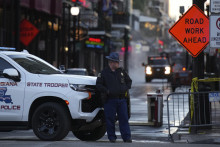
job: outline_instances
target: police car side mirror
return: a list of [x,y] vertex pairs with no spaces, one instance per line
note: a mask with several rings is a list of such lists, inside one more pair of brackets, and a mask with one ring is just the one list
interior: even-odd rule
[[10,68],[9,69],[5,69],[3,72],[4,77],[10,79],[15,80],[13,81],[19,82],[20,81],[20,77],[18,71],[16,69]]

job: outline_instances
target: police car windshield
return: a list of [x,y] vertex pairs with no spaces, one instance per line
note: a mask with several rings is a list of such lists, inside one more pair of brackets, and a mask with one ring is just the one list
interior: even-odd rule
[[168,63],[168,61],[164,59],[152,59],[154,60],[149,60],[149,64],[152,65],[167,65]]
[[25,55],[7,55],[11,58],[17,63],[21,66],[26,70],[31,73],[36,74],[61,74],[61,72],[57,69],[51,65],[44,61],[39,58],[33,56]]

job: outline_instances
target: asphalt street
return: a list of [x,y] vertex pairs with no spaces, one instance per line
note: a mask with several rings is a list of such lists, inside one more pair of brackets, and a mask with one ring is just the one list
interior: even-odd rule
[[[164,114],[163,119],[164,121],[162,127],[156,127],[149,125],[148,121],[147,102],[147,92],[153,92],[158,89],[162,89],[162,82],[167,81],[157,80],[153,80],[152,83],[138,82],[134,82],[133,86],[130,92],[131,94],[131,113],[130,124],[133,142],[132,144],[138,144],[138,146],[142,146],[146,143],[149,144],[156,143],[161,144],[161,143],[165,144],[169,143],[168,139],[167,122],[166,110],[166,106],[164,106]],[[40,141],[34,134],[32,130],[22,131],[0,132],[0,146],[15,146],[16,144],[19,146],[25,146],[29,144],[36,144],[36,146],[59,146],[63,144],[69,145],[74,144],[77,146],[87,146],[88,144],[96,146],[108,146],[107,134],[102,138],[96,142],[89,143],[87,142],[82,142],[76,138],[74,136],[71,132],[68,135],[63,141],[59,142],[44,142]],[[117,141],[120,146],[124,145],[120,135],[119,128],[116,123],[116,129]],[[166,83],[166,87],[164,87],[164,98],[170,92],[169,88],[169,84]]]
[[75,141],[65,141],[67,140],[57,142],[37,141],[25,141],[21,140],[23,141],[1,141],[0,144],[1,147],[9,147],[7,146],[14,147],[64,147],[62,146],[69,147],[110,147],[114,146],[127,147],[162,147],[160,146],[167,147],[214,147],[217,145],[203,144],[191,144],[173,143],[166,143],[149,141],[145,141],[139,142],[135,141],[132,143],[123,143],[121,142],[111,143],[103,141],[93,142]]

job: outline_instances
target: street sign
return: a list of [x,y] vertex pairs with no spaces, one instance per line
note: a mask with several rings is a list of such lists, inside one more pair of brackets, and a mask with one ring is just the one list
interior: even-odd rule
[[210,9],[211,13],[220,13],[220,1],[218,0],[211,0],[210,3],[211,4]]
[[218,92],[214,93],[209,93],[209,101],[212,102],[219,102],[220,100],[220,93],[216,93]]
[[209,43],[209,19],[199,7],[195,5],[194,5],[169,29],[170,34],[194,57],[197,57],[206,47]]
[[220,48],[220,15],[211,15],[210,18],[210,47],[216,48]]
[[29,44],[35,37],[39,32],[39,30],[31,23],[27,20],[25,19],[23,19],[20,24],[20,41],[26,46],[30,45]]

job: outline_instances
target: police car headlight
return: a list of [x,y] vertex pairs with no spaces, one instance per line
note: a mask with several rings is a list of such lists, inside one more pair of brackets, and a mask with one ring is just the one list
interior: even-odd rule
[[85,86],[87,85],[75,84],[69,84],[70,88],[74,90],[75,91],[86,91],[86,87]]
[[69,84],[70,88],[74,90],[75,91],[84,92],[88,93],[88,95],[87,99],[91,99],[92,97],[93,94],[94,96],[95,92],[95,87],[94,89],[95,85],[90,85],[76,84]]
[[152,73],[152,68],[149,66],[147,66],[146,69],[146,73],[147,75],[151,75]]
[[171,67],[170,66],[166,66],[165,69],[165,74],[170,74],[171,72]]
[[91,86],[90,85],[78,84],[69,84],[70,88],[74,90],[75,91],[88,92],[92,92],[96,89],[91,88]]

